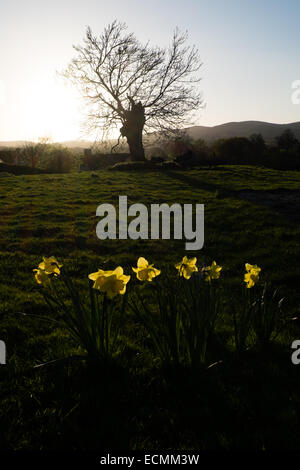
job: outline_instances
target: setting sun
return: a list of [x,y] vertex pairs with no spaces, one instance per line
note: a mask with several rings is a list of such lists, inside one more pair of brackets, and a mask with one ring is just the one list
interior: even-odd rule
[[29,139],[35,141],[42,137],[46,137],[56,142],[77,139],[80,137],[80,103],[78,95],[73,87],[65,84],[62,80],[54,76],[55,77],[43,77],[32,81],[26,90],[25,107],[27,111],[26,129],[26,133]]

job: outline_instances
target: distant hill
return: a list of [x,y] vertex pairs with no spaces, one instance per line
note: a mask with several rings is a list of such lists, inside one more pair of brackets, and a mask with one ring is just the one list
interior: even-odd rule
[[[72,148],[81,149],[86,148],[90,148],[93,143],[92,141],[74,140],[75,141],[71,141],[59,142],[57,143],[65,147]],[[0,149],[3,148],[11,148],[22,147],[25,145],[32,145],[36,144],[36,142],[24,141],[19,140],[21,141],[6,141],[0,142]]]
[[[261,133],[267,143],[273,143],[276,137],[281,134],[284,130],[289,129],[295,134],[296,138],[300,141],[300,122],[296,122],[287,124],[279,124],[260,121],[241,121],[239,122],[231,122],[209,127],[210,126],[195,126],[186,129],[188,135],[194,139],[197,139],[201,138],[209,142],[219,139],[235,137],[248,137],[252,134]],[[78,150],[91,147],[94,142],[86,140],[76,140],[72,141],[59,142],[60,144],[66,147]],[[15,147],[21,147],[31,142],[19,141],[9,141],[7,142],[0,142],[0,148]],[[114,139],[109,141],[112,145],[118,142]],[[153,133],[154,140],[155,142],[155,136]]]
[[295,134],[296,138],[300,141],[300,122],[296,122],[288,124],[278,124],[259,121],[242,121],[240,122],[231,122],[211,127],[205,126],[196,126],[188,128],[187,131],[188,135],[194,139],[198,139],[201,138],[209,142],[219,139],[235,137],[248,137],[252,134],[257,133],[261,133],[267,143],[273,143],[276,137],[281,134],[284,130],[289,129]]
[[26,144],[30,144],[32,142],[18,141],[2,141],[4,142],[0,142],[0,148],[9,148],[22,147]]
[[81,140],[72,140],[74,141],[69,141],[59,142],[62,146],[70,148],[78,148],[82,149],[89,148],[93,145],[93,141]]

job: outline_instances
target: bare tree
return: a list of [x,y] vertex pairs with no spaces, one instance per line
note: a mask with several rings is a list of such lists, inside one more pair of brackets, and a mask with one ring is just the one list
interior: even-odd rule
[[87,119],[89,130],[101,129],[106,132],[113,127],[119,127],[120,135],[127,138],[132,160],[136,161],[144,160],[143,132],[166,132],[187,126],[192,123],[193,112],[203,105],[202,98],[197,86],[200,79],[196,74],[201,66],[198,50],[193,46],[186,46],[187,33],[182,33],[176,28],[169,48],[151,47],[148,42],[143,45],[136,38],[133,33],[128,33],[126,24],[115,21],[104,29],[103,33],[98,37],[93,36],[91,29],[87,28],[83,46],[73,46],[77,53],[63,74],[78,86],[89,105]]

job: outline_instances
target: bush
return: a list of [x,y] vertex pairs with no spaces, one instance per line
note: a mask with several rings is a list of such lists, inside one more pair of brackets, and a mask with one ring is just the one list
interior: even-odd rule
[[69,150],[65,148],[51,146],[51,147],[48,151],[48,155],[46,155],[46,162],[45,169],[50,172],[57,173],[68,173],[72,170],[73,164],[73,156]]
[[281,135],[276,138],[277,145],[279,149],[285,150],[288,151],[294,149],[299,143],[294,134],[290,129],[286,129]]
[[47,173],[44,171],[40,170],[36,168],[31,168],[26,166],[16,165],[5,165],[7,164],[0,163],[0,175],[4,173],[7,175],[9,174],[18,175],[27,175],[36,174]]
[[272,147],[267,150],[264,155],[262,162],[265,166],[281,170],[300,170],[300,152],[295,150],[283,150],[276,147]]
[[92,149],[84,149],[83,167],[84,169],[95,170],[104,169],[112,165],[119,163],[125,162],[129,159],[130,155],[129,153],[92,153]]
[[249,164],[253,163],[253,148],[251,143],[249,139],[242,137],[235,137],[233,138],[220,140],[214,143],[213,148],[220,163],[225,164]]

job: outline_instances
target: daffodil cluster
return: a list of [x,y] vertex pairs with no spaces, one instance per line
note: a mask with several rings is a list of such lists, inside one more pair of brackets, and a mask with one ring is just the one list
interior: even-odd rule
[[[189,259],[185,256],[182,261],[176,264],[175,266],[178,271],[179,276],[182,276],[189,280],[194,272],[198,272],[198,268],[196,264],[198,259],[195,257]],[[217,264],[214,260],[211,265],[206,267],[202,268],[202,271],[205,275],[205,280],[209,282],[214,279],[219,279],[222,267]]]
[[[118,294],[123,295],[126,291],[126,286],[132,276],[125,275],[122,267],[119,266],[113,270],[104,270],[100,269],[96,272],[89,274],[88,278],[94,282],[93,288],[97,289],[101,292],[106,293],[110,300]],[[63,265],[58,262],[54,256],[47,258],[43,256],[43,261],[39,264],[37,269],[34,269],[36,280],[38,284],[48,284],[50,275],[56,277],[60,274],[60,269]],[[156,268],[143,257],[139,257],[137,261],[137,267],[131,267],[136,274],[137,279],[142,282],[151,282],[153,279],[161,274],[161,270]],[[198,272],[197,261],[197,257],[189,258],[185,255],[182,260],[175,265],[179,275],[186,279],[190,279],[193,273]],[[260,267],[247,263],[245,264],[246,272],[243,278],[247,288],[251,288],[256,284],[259,279]],[[201,269],[205,276],[205,281],[209,282],[220,278],[222,268],[214,260],[211,265]]]
[[[168,272],[160,279],[161,271],[143,257],[139,257],[135,266],[131,268],[136,277],[137,283],[154,285],[154,291],[149,304],[148,289],[132,289],[128,296],[128,284],[133,277],[124,272],[122,265],[110,270],[100,269],[87,275],[90,282],[89,296],[81,297],[77,286],[65,271],[61,271],[62,265],[54,256],[44,258],[34,271],[37,284],[49,287],[43,291],[48,306],[63,313],[60,317],[70,333],[93,358],[97,357],[104,361],[119,356],[119,346],[123,340],[122,325],[125,309],[130,308],[142,323],[152,339],[155,350],[163,363],[172,364],[188,363],[197,366],[206,363],[208,339],[222,311],[225,289],[220,288],[219,281],[223,268],[214,260],[209,266],[197,265],[197,258],[184,256],[181,261],[172,266],[177,269],[178,276],[168,276]],[[248,291],[259,281],[260,267],[246,263],[242,293],[242,302],[237,298],[237,305],[233,301],[234,331],[235,344],[238,351],[244,351],[248,346],[250,334],[254,331],[259,341],[264,342],[270,339],[273,327],[269,320],[269,312],[279,308],[274,303],[270,303],[264,287],[263,296],[256,289]],[[66,304],[63,296],[68,292],[71,303]],[[59,277],[61,282],[55,282]]]

